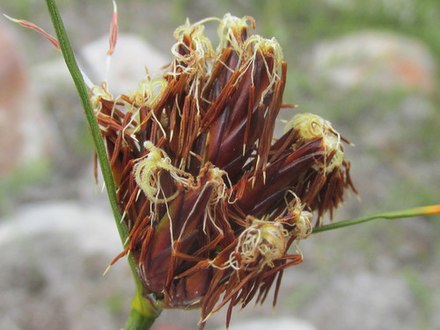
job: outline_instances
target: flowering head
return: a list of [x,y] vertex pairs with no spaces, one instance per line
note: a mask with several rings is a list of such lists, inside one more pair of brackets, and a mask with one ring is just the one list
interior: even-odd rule
[[[287,72],[280,45],[276,40],[249,34],[256,24],[251,17],[238,18],[228,14],[221,19],[208,19],[192,24],[188,21],[174,32],[177,42],[172,48],[173,60],[161,77],[147,78],[134,93],[112,98],[110,94],[97,88],[93,98],[97,119],[104,137],[117,187],[119,204],[130,233],[127,251],[133,255],[138,265],[138,273],[145,290],[168,307],[201,307],[201,329],[209,316],[226,304],[230,305],[227,320],[229,324],[232,307],[238,304],[245,306],[255,297],[260,302],[264,301],[272,284],[276,283],[274,302],[280,285],[278,279],[286,267],[302,262],[302,253],[288,254],[289,247],[308,237],[312,230],[312,212],[316,212],[319,226],[326,211],[331,212],[342,200],[347,187],[352,187],[349,172],[349,162],[345,159],[342,143],[347,141],[334,130],[329,122],[310,114],[299,114],[289,123],[285,134],[275,140],[273,130],[281,107]],[[204,24],[209,21],[218,22],[219,45],[215,48],[204,34]]]

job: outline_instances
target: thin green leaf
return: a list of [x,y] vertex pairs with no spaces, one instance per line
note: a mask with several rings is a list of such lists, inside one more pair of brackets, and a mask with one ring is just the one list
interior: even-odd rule
[[[60,14],[54,0],[46,0],[47,5],[63,56],[76,87],[92,134],[93,140],[98,157],[106,188],[118,231],[123,244],[127,245],[128,231],[125,225],[121,220],[121,216],[118,205],[116,191],[112,173],[106,151],[89,97],[89,93],[82,74],[78,66]],[[131,329],[149,329],[151,325],[158,316],[160,312],[151,302],[143,297],[144,291],[136,270],[136,262],[131,256],[128,259],[133,276],[136,283],[137,291],[134,300],[141,302],[143,309],[133,309],[130,314],[127,326]]]
[[429,216],[437,214],[440,214],[440,204],[435,205],[414,208],[403,210],[384,212],[362,217],[360,217],[348,220],[340,221],[326,225],[321,226],[313,229],[313,233],[317,233],[337,229],[362,223],[374,220],[381,219],[391,220],[421,216]]

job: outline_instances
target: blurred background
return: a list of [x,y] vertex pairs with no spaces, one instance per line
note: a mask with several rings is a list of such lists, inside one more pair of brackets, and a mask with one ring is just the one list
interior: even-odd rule
[[[155,1],[125,0],[118,2],[120,35],[109,78],[110,89],[116,94],[131,91],[145,75],[145,64],[152,74],[169,61],[174,29],[188,18],[193,22],[209,16],[223,16],[227,11],[237,16],[251,15],[257,20],[257,33],[267,37],[275,36],[282,46],[289,70],[284,102],[299,104],[296,110],[282,110],[281,118],[289,119],[298,111],[316,113],[331,121],[336,129],[356,145],[346,149],[360,198],[350,195],[335,216],[335,221],[379,211],[407,208],[440,202],[440,96],[439,89],[440,41],[440,2],[436,0],[372,0],[364,2],[354,0],[268,1]],[[118,262],[105,277],[101,276],[110,261],[121,249],[106,197],[93,178],[93,148],[78,97],[59,53],[42,37],[0,17],[0,281],[0,329],[120,329],[126,319],[133,289],[128,267],[124,261]],[[270,300],[262,306],[234,311],[231,329],[246,329],[238,325],[257,319],[261,329],[267,319],[272,329],[291,329],[294,323],[298,329],[440,329],[440,220],[439,216],[392,222],[380,221],[346,229],[314,235],[301,243],[305,261],[285,272],[278,305],[273,312]],[[82,67],[96,84],[104,79],[109,23],[112,10],[111,1],[75,1],[59,0],[58,4]],[[33,0],[1,1],[0,11],[14,17],[30,20],[51,32],[51,24],[44,2]],[[155,330],[195,329],[199,314],[194,311],[165,311],[154,326]],[[211,316],[206,329],[224,329],[225,310]],[[206,32],[215,39],[214,24]]]

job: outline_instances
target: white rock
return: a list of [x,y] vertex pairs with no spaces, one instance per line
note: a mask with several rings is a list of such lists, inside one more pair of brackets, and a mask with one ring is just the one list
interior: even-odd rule
[[[126,92],[137,88],[138,82],[146,78],[146,67],[150,74],[160,73],[160,69],[171,61],[156,49],[135,35],[125,34],[120,34],[118,38],[116,49],[111,58],[111,64],[108,79],[108,84],[112,92],[116,94]],[[108,48],[108,37],[106,36],[89,44],[83,48],[82,53],[87,62],[85,69],[92,70],[91,78],[96,84],[102,81],[106,78],[107,62],[107,57],[106,52]]]
[[[94,84],[98,85],[106,79],[112,93],[117,94],[130,91],[138,87],[138,83],[146,78],[146,67],[151,75],[161,72],[160,68],[168,64],[171,60],[161,53],[142,39],[134,35],[128,34],[120,34],[118,38],[117,46],[115,51],[111,58],[110,66],[108,71],[108,59],[106,54],[108,47],[108,36],[105,36],[86,45],[77,53],[77,59],[81,68],[87,76]],[[32,74],[40,92],[48,97],[53,97],[61,92],[64,93],[67,86],[70,90],[72,95],[76,95],[72,80],[63,59],[62,60],[61,55],[59,59],[46,62],[39,65],[33,70]]]
[[[0,329],[120,329],[127,317],[130,303],[130,296],[134,291],[129,269],[124,260],[115,265],[104,278],[102,274],[113,257],[121,251],[121,244],[110,212],[72,202],[60,202],[35,205],[30,205],[21,209],[8,219],[2,219],[0,227],[0,251],[2,263],[2,271],[0,275]],[[116,310],[112,310],[109,305],[116,301]]]
[[0,244],[6,244],[14,241],[19,237],[30,237],[35,235],[53,233],[53,235],[67,233],[73,239],[78,241],[76,248],[82,249],[86,253],[100,251],[111,254],[120,251],[120,243],[112,217],[111,213],[108,211],[92,207],[83,206],[75,202],[65,202],[56,202],[25,206],[9,219],[1,221],[0,232]]
[[364,31],[353,33],[337,39],[321,42],[315,47],[312,58],[312,64],[314,72],[331,83],[343,89],[355,87],[391,90],[398,88],[409,88],[431,93],[435,87],[435,60],[428,50],[421,42],[407,37],[385,32]]
[[[111,58],[110,68],[108,65],[108,59],[107,55],[108,43],[108,36],[103,37],[85,45],[77,55],[81,68],[94,84],[99,85],[102,81],[106,80],[111,92],[116,95],[122,93],[126,93],[137,88],[140,81],[146,79],[146,67],[151,75],[160,72],[160,68],[168,64],[171,60],[139,37],[129,34],[120,34],[118,38],[116,49]],[[34,76],[42,80],[42,91],[48,93],[56,93],[56,88],[69,85],[71,80],[64,62],[61,58],[59,60],[53,61],[39,65],[34,71]]]
[[389,276],[361,271],[357,273],[346,272],[326,282],[319,294],[306,305],[301,315],[315,324],[318,328],[327,329],[361,329],[365,330],[382,329],[403,329],[408,330],[417,328],[418,317],[417,312],[413,307],[416,302],[410,289],[402,278],[398,276]]
[[[232,322],[229,328],[231,330],[266,330],[270,329],[283,330],[317,330],[309,323],[299,319],[288,317],[268,317],[266,318],[262,318],[244,321],[236,322]],[[222,330],[225,328],[219,328],[216,330]]]
[[[59,55],[59,59],[38,65],[32,72],[33,80],[45,102],[50,105],[52,114],[57,124],[64,143],[59,145],[56,151],[56,160],[66,173],[72,173],[79,167],[77,160],[85,156],[78,153],[78,146],[82,146],[84,142],[83,137],[85,133],[85,119],[77,93],[63,59]],[[118,43],[115,52],[112,57],[109,73],[109,87],[112,94],[116,96],[121,93],[128,93],[137,88],[140,81],[146,78],[146,65],[151,72],[158,69],[167,63],[168,59],[139,37],[127,34],[121,34],[118,39]],[[105,78],[107,62],[108,37],[105,36],[83,47],[77,54],[78,59],[83,70],[94,84],[99,85]]]

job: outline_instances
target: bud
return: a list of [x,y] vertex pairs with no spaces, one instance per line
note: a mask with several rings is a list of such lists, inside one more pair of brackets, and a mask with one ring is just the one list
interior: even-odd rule
[[138,273],[146,293],[170,308],[201,307],[201,329],[210,315],[228,303],[227,324],[230,320],[233,307],[238,304],[245,307],[254,297],[258,303],[264,301],[271,287],[275,285],[274,305],[280,286],[283,270],[302,261],[302,256],[297,247],[292,255],[288,249],[312,233],[312,212],[316,211],[319,226],[325,211],[331,213],[342,200],[347,187],[354,190],[349,174],[350,164],[345,158],[342,144],[347,141],[336,132],[328,121],[312,114],[297,114],[288,125],[285,134],[278,139],[273,137],[276,120],[281,108],[287,72],[280,45],[276,40],[249,34],[256,24],[251,17],[236,18],[227,13],[218,26],[219,44],[215,49],[204,33],[204,23],[215,19],[209,19],[193,24],[188,21],[175,31],[176,43],[172,48],[173,60],[162,76],[140,82],[138,90],[113,98],[104,86],[92,89],[92,97],[98,122],[105,140],[116,184],[119,204],[130,234],[127,250],[138,262]]

